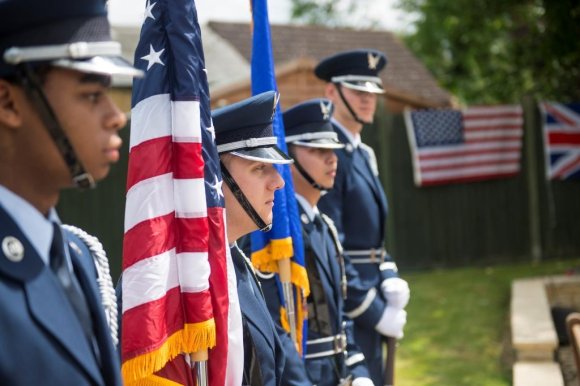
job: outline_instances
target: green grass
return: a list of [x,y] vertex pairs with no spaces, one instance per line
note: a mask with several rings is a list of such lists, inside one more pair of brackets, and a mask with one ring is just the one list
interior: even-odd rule
[[569,269],[580,265],[580,258],[561,261],[551,261],[538,264],[527,263],[483,268],[469,268],[402,274],[411,287],[411,301],[407,307],[408,317],[404,338],[399,343],[396,362],[396,386],[427,386],[431,385],[468,386],[511,386],[511,369],[501,362],[502,343],[509,325],[510,288],[512,279],[555,274],[563,274]]

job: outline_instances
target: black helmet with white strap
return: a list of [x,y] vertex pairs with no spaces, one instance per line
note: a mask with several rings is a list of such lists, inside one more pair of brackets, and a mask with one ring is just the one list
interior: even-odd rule
[[[273,164],[288,164],[294,161],[277,146],[278,140],[273,131],[273,119],[279,98],[279,94],[273,91],[268,91],[216,110],[212,112],[212,119],[216,137],[217,150],[220,155],[228,153],[238,157],[250,160]],[[271,224],[266,224],[252,206],[249,201],[222,162],[221,167],[224,180],[242,207],[262,232],[271,230]]]
[[385,92],[382,85],[382,81],[379,75],[380,71],[386,66],[387,62],[385,54],[379,51],[371,49],[357,49],[338,53],[322,60],[315,68],[315,75],[319,78],[335,85],[342,100],[355,120],[361,124],[370,123],[362,121],[353,110],[344,97],[341,87],[376,94],[382,94]]
[[41,0],[1,0],[0,5],[0,77],[18,82],[22,85],[58,148],[68,167],[74,183],[81,188],[93,187],[95,182],[80,163],[73,148],[63,130],[43,91],[41,82],[35,71],[40,64],[107,76],[114,75],[141,76],[142,72],[136,69],[121,57],[121,45],[111,38],[105,0],[60,0],[56,2]]
[[[296,105],[284,112],[283,117],[287,144],[292,145],[314,148],[331,149],[337,149],[344,148],[345,145],[340,142],[336,133],[333,128],[330,120],[334,109],[332,101],[322,98],[305,101]],[[326,191],[330,188],[321,185],[314,180],[302,166],[294,156],[294,166],[310,185],[319,190]]]

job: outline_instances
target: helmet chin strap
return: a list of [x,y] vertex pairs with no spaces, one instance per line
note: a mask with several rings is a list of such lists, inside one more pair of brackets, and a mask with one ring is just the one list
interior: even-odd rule
[[80,189],[94,188],[96,184],[92,176],[86,172],[84,168],[79,161],[77,156],[73,148],[48,101],[42,89],[40,80],[34,70],[27,64],[22,64],[18,67],[21,74],[21,83],[28,97],[36,109],[41,119],[67,166],[72,178],[73,184]]
[[300,164],[297,159],[297,158],[294,153],[294,152],[289,149],[289,152],[292,157],[294,161],[293,165],[306,181],[313,187],[318,190],[322,192],[326,192],[332,188],[325,187],[316,182],[306,171]]
[[344,104],[347,108],[354,120],[359,123],[365,125],[363,124],[368,124],[372,123],[372,121],[368,122],[366,122],[359,118],[350,105],[347,101],[343,94],[341,85],[338,83],[333,83],[338,92],[341,99]]
[[249,201],[231,175],[223,163],[220,161],[221,172],[225,182],[244,210],[252,220],[258,227],[260,231],[266,232],[272,229],[272,224],[266,224],[252,206]]

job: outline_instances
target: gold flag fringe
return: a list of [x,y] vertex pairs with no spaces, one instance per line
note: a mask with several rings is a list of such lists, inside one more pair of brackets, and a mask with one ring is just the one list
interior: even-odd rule
[[[281,239],[272,239],[267,246],[260,250],[251,253],[251,257],[252,265],[257,269],[263,272],[275,273],[279,273],[277,261],[283,259],[293,257],[293,249],[291,237]],[[310,294],[309,283],[305,267],[302,266],[292,261],[291,266],[291,282],[295,285],[303,290],[306,297]]]
[[162,377],[155,375],[151,375],[146,378],[141,379],[136,381],[137,382],[126,383],[125,386],[183,386],[182,384]]
[[212,318],[204,322],[189,324],[185,324],[184,329],[178,331],[172,335],[158,348],[154,350],[125,361],[122,365],[122,376],[126,386],[156,386],[154,385],[167,386],[173,385],[176,383],[159,383],[163,378],[153,376],[154,373],[160,370],[171,360],[183,353],[191,353],[214,347],[216,343],[216,339],[215,320]]
[[[257,269],[264,272],[279,273],[278,264],[278,260],[294,257],[292,237],[282,239],[272,239],[263,249],[253,252],[251,256],[252,265]],[[297,288],[295,301],[297,334],[296,338],[299,347],[302,349],[302,327],[304,322],[304,318],[307,317],[304,302],[305,298],[310,294],[310,288],[306,268],[292,261],[291,264],[291,281]],[[289,332],[290,331],[286,311],[282,306],[281,313],[281,322],[284,329]]]
[[305,267],[298,264],[292,261],[291,266],[291,279],[292,283],[303,290],[305,297],[309,296],[310,292],[309,282],[307,272]]
[[[297,329],[296,334],[297,346],[299,349],[299,354],[304,355],[302,343],[303,339],[303,326],[304,322],[307,318],[307,307],[305,303],[305,297],[303,296],[301,291],[296,291],[297,296],[296,299],[296,315]],[[287,312],[285,307],[280,307],[280,319],[282,328],[287,332],[290,333],[290,327]]]
[[277,261],[283,259],[290,258],[294,255],[292,241],[291,236],[283,239],[271,239],[269,243],[262,249],[251,253],[251,260],[254,267],[263,272],[273,272],[278,273],[278,268]]

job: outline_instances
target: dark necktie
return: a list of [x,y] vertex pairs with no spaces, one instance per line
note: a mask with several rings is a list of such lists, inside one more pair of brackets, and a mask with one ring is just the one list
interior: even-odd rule
[[50,266],[52,270],[62,286],[82,326],[84,332],[92,348],[94,348],[93,331],[92,321],[89,309],[87,305],[86,300],[81,290],[79,282],[69,268],[66,256],[65,246],[61,229],[58,224],[53,223],[54,233],[53,239],[50,251]]
[[312,242],[316,244],[321,246],[324,255],[320,257],[325,264],[329,264],[328,253],[328,246],[326,242],[326,225],[324,221],[319,213],[315,213],[312,221],[317,231],[311,235]]
[[365,164],[367,168],[370,172],[373,177],[375,176],[373,169],[371,165],[371,158],[369,153],[360,146],[356,148],[358,149],[357,150],[361,155],[365,162]]
[[322,218],[320,214],[319,213],[315,213],[314,215],[313,222],[317,230],[322,233],[324,229],[324,223]]

